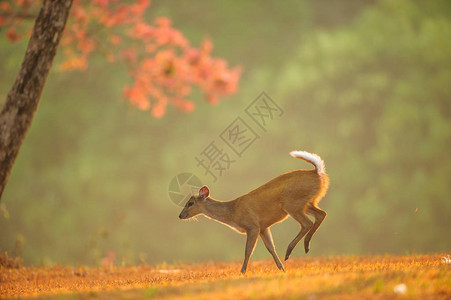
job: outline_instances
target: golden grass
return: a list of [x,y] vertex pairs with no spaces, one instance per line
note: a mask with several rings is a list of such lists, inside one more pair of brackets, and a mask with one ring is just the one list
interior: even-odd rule
[[[247,274],[243,276],[239,272],[241,263],[235,262],[221,263],[215,262],[189,265],[120,267],[108,269],[103,268],[65,267],[60,266],[48,267],[24,267],[17,269],[0,269],[0,298],[11,297],[47,297],[53,295],[58,299],[146,299],[151,298],[194,299],[327,299],[332,297],[339,299],[391,298],[414,299],[451,299],[451,264],[443,258],[450,257],[449,254],[435,254],[394,257],[369,256],[318,258],[293,258],[285,263],[286,273],[278,271],[272,260],[251,262]],[[403,283],[407,288],[403,294],[394,293],[394,287]]]

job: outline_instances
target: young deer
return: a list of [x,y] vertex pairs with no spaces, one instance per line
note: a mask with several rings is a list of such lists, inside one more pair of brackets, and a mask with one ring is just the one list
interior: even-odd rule
[[[314,165],[316,170],[296,170],[281,175],[252,191],[231,201],[224,202],[215,200],[209,196],[209,188],[204,186],[194,195],[190,198],[179,216],[180,219],[187,219],[200,214],[224,224],[243,234],[247,234],[247,239],[245,251],[245,256],[241,271],[244,275],[247,268],[248,263],[254,249],[259,235],[262,239],[267,249],[273,257],[278,268],[284,271],[284,267],[276,253],[270,229],[272,225],[286,219],[289,215],[301,224],[300,232],[289,245],[284,260],[288,259],[293,249],[305,235],[304,246],[306,254],[309,250],[311,238],[326,217],[326,212],[317,207],[318,203],[326,193],[329,185],[329,178],[325,171],[324,161],[318,155],[302,151],[291,151],[290,156],[302,159]],[[314,223],[308,218],[306,214],[312,215],[316,219]]]

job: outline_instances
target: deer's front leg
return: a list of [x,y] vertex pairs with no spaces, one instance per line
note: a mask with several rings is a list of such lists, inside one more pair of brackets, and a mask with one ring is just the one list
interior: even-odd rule
[[281,270],[285,272],[283,264],[281,263],[279,258],[276,252],[275,247],[273,241],[271,232],[269,228],[266,228],[260,232],[260,235],[267,249],[273,257],[276,263],[277,267]]
[[249,260],[253,252],[258,238],[259,232],[259,228],[255,228],[247,231],[247,238],[245,252],[245,256],[243,264],[241,271],[242,274],[245,274],[246,272]]

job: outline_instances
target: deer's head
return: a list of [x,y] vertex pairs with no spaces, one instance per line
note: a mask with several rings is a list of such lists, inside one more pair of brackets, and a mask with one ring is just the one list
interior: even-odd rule
[[193,217],[203,212],[203,208],[205,203],[205,198],[206,200],[209,195],[209,190],[207,186],[203,186],[199,191],[198,193],[190,197],[182,211],[179,216],[180,219],[188,219]]

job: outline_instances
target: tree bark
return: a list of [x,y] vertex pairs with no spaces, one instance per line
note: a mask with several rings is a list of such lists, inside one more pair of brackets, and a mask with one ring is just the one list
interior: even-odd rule
[[72,0],[44,0],[43,5],[36,19],[31,38],[30,38],[22,65],[18,75],[12,88],[8,94],[5,104],[0,114],[0,199],[2,195],[10,173],[23,141],[30,126],[34,115],[37,109],[44,85],[48,74],[52,65],[55,54],[67,20],[70,9],[72,4]]

